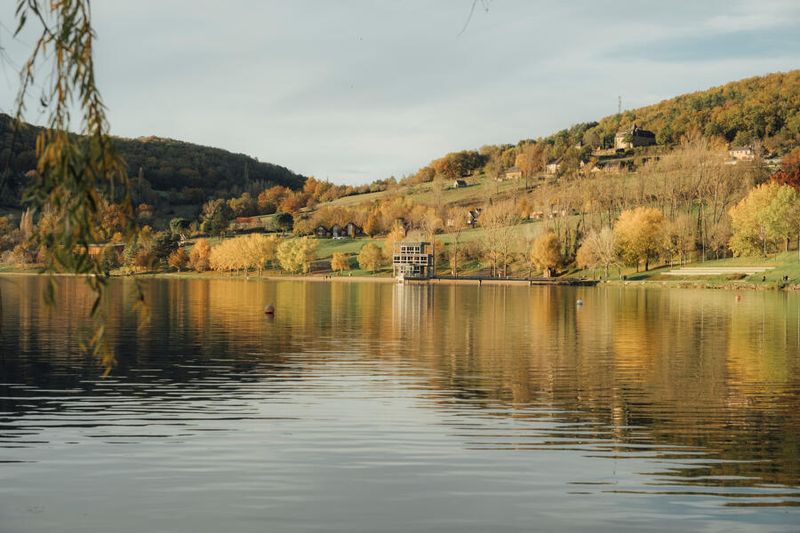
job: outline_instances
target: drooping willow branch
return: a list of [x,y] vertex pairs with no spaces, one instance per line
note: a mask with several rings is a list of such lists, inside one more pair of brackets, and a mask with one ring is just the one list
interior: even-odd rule
[[[37,168],[22,200],[39,218],[32,240],[44,265],[43,271],[50,274],[45,296],[49,303],[54,303],[54,273],[63,272],[83,275],[96,296],[91,311],[96,327],[86,347],[102,359],[108,370],[113,357],[105,344],[104,325],[100,311],[108,275],[100,258],[90,253],[90,246],[101,241],[102,206],[112,202],[119,205],[124,223],[123,237],[130,240],[137,232],[125,163],[113,146],[104,105],[96,83],[93,49],[95,40],[89,0],[18,0],[16,9],[17,25],[15,36],[32,23],[37,25],[37,36],[31,53],[21,70],[20,88],[17,98],[16,127],[21,127],[26,100],[38,79],[37,70],[42,64],[50,68],[38,102],[48,111],[47,125],[36,137]],[[78,133],[70,133],[72,108],[81,112]],[[143,294],[137,282],[137,302],[144,303]]]

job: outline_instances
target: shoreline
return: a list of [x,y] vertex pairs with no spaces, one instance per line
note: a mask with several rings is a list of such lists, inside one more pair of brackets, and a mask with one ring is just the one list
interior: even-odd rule
[[[755,291],[771,290],[800,291],[800,284],[774,282],[758,283],[743,281],[706,281],[685,279],[665,280],[581,280],[578,284],[556,278],[551,282],[541,282],[536,280],[489,278],[452,278],[446,277],[427,280],[411,280],[404,283],[410,285],[427,285],[518,286],[522,287],[535,286],[581,286],[641,288],[667,288],[725,290],[736,291],[740,290]],[[196,279],[200,280],[281,281],[329,282],[350,283],[372,283],[397,284],[396,279],[388,275],[366,276],[361,275],[346,276],[310,274],[300,275],[249,275],[208,272],[143,272],[135,274],[112,274],[110,278]],[[0,276],[40,276],[51,275],[59,277],[82,277],[72,273],[44,273],[30,269],[20,270],[0,270]]]
[[743,281],[727,281],[721,282],[705,281],[694,281],[687,279],[667,280],[610,280],[600,281],[597,285],[602,285],[628,287],[648,287],[681,288],[720,290],[728,290],[735,291],[739,290],[770,291],[800,291],[800,284],[782,284],[779,282],[756,283]]

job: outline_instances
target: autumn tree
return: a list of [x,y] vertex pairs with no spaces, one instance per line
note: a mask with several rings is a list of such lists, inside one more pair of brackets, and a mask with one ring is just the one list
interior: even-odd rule
[[232,198],[227,201],[228,207],[230,208],[233,217],[247,217],[255,215],[258,209],[258,204],[256,200],[252,198],[249,192],[244,192],[242,195],[236,198]]
[[101,224],[98,230],[98,240],[107,241],[116,233],[124,233],[126,225],[129,223],[127,219],[128,215],[126,211],[126,207],[116,202],[102,201],[99,206],[100,212],[100,220]]
[[296,261],[295,246],[296,239],[283,240],[285,241],[278,245],[276,252],[276,257],[281,268],[286,271],[292,273],[300,271],[300,264]]
[[192,247],[189,253],[189,267],[198,272],[203,272],[209,269],[209,260],[211,248],[207,240],[203,239],[198,239]]
[[512,202],[501,202],[490,206],[483,210],[480,216],[480,224],[484,229],[482,240],[484,256],[491,266],[492,277],[507,277],[508,267],[512,260],[519,240],[514,226],[517,221],[516,214]]
[[544,169],[546,161],[546,149],[543,143],[526,143],[520,147],[519,152],[515,161],[515,165],[521,172],[525,180],[525,188],[527,191],[529,179],[535,175],[535,173]]
[[300,236],[313,234],[316,227],[315,220],[306,214],[302,213],[297,213],[293,216],[292,231],[294,234]]
[[243,271],[247,275],[251,269],[261,275],[268,263],[272,263],[275,258],[275,251],[278,241],[277,236],[267,236],[259,234],[252,234],[223,240],[211,249],[209,260],[210,267],[214,270],[221,271]]
[[[434,209],[429,209],[420,222],[420,229],[431,244],[434,251],[433,256],[433,262],[432,269],[435,274],[436,271],[437,256],[441,253],[437,253],[441,248],[437,247],[436,234],[443,227],[443,222]],[[393,249],[388,252],[393,253]]]
[[781,161],[781,168],[771,176],[771,180],[780,184],[790,185],[796,189],[800,190],[800,146],[785,155]]
[[728,250],[728,245],[732,236],[731,220],[729,214],[725,213],[717,223],[704,227],[705,240],[708,251],[714,252],[715,258],[719,259],[721,254],[725,255]]
[[469,213],[468,209],[461,207],[453,207],[448,211],[447,226],[453,239],[451,244],[450,257],[451,275],[458,277],[459,260],[462,255],[459,248],[462,233],[468,226],[468,219]]
[[341,272],[346,270],[350,270],[350,260],[348,255],[344,253],[336,252],[332,254],[331,261],[331,267],[332,271],[337,272]]
[[25,239],[23,231],[17,228],[11,215],[0,216],[0,252],[11,250]]
[[180,272],[185,268],[188,262],[188,255],[184,248],[178,248],[171,253],[168,258],[168,265],[176,269]]
[[533,243],[530,253],[531,261],[537,268],[543,272],[544,277],[551,277],[561,265],[563,260],[559,240],[553,231],[547,231],[538,237]]
[[675,256],[678,256],[679,264],[682,265],[687,262],[689,254],[695,250],[696,246],[696,231],[697,223],[695,219],[687,213],[681,213],[675,219],[666,221],[664,225],[664,252],[669,256],[671,265]]
[[614,226],[614,235],[618,252],[625,264],[636,266],[637,272],[640,261],[645,261],[645,271],[649,270],[650,262],[658,258],[663,250],[663,241],[664,217],[662,212],[656,208],[638,207],[634,209],[623,211]]
[[288,272],[293,273],[308,273],[314,260],[316,260],[318,244],[316,240],[310,237],[303,237],[295,239],[287,240],[278,245],[276,253],[277,258],[282,268]]
[[383,249],[382,253],[387,260],[391,259],[394,252],[394,248],[395,244],[402,241],[406,237],[406,233],[405,229],[401,223],[395,222],[390,232],[389,232],[384,240]]
[[279,243],[278,237],[274,235],[268,236],[257,234],[247,236],[246,247],[250,265],[257,271],[260,276],[265,268],[274,266],[276,258],[276,250]]
[[373,209],[369,214],[367,218],[363,228],[365,233],[371,237],[378,235],[383,232],[382,218],[380,213],[377,209]]
[[257,201],[259,209],[262,214],[271,214],[275,212],[285,196],[290,190],[282,186],[277,185],[263,191],[257,196]]
[[357,260],[360,268],[375,273],[381,265],[383,261],[383,254],[380,247],[373,243],[368,243],[362,247],[362,248],[358,255]]
[[215,235],[221,234],[227,229],[232,218],[233,214],[227,202],[223,199],[215,199],[207,202],[202,206],[201,221],[201,230],[205,233]]
[[439,175],[446,179],[453,180],[468,174],[483,165],[484,161],[484,157],[478,152],[473,150],[465,150],[465,151],[450,153],[441,158],[434,161],[430,165],[435,171]]
[[800,193],[791,186],[773,182],[769,182],[752,189],[748,195],[730,210],[733,233],[729,246],[735,255],[756,255],[760,253],[765,255],[778,250],[780,242],[784,242],[784,249],[788,251],[789,239],[800,232]]
[[300,191],[291,191],[285,195],[279,206],[279,211],[286,213],[294,214],[304,207],[305,207],[309,199],[308,195]]
[[593,268],[602,267],[604,270],[604,277],[608,279],[609,273],[609,267],[617,263],[617,256],[613,230],[609,227],[605,227],[599,231],[592,230],[587,234],[578,250],[576,257],[576,264],[581,268]]
[[247,273],[249,267],[245,253],[241,245],[241,237],[226,239],[211,248],[209,259],[209,265],[212,270],[229,272],[243,270]]
[[125,247],[123,255],[124,262],[126,266],[141,269],[151,267],[154,261],[153,248],[155,234],[150,226],[143,226],[133,239],[129,240]]

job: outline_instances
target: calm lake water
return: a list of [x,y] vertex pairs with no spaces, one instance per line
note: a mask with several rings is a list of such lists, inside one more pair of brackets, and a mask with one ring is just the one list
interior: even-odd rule
[[[130,311],[130,281],[114,280],[106,308],[108,335],[118,360],[107,379],[96,360],[80,352],[91,297],[80,280],[62,280],[53,309],[41,304],[42,279],[21,276],[0,278],[0,532],[80,531],[295,532],[433,531],[438,532],[573,531],[800,531],[800,295],[771,292],[732,292],[670,289],[425,286],[226,280],[147,280],[151,321],[141,325]],[[260,312],[271,301],[278,311],[272,320]]]

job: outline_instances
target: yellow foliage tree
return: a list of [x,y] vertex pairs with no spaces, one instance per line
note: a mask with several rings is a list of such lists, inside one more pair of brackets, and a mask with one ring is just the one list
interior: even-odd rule
[[225,239],[212,248],[209,257],[209,262],[211,269],[218,271],[237,271],[241,269],[247,270],[246,258],[240,246],[240,238]]
[[397,242],[401,242],[406,236],[406,230],[400,222],[395,222],[391,230],[387,235],[384,241],[383,250],[382,252],[384,257],[388,260],[390,260],[394,252],[394,246]]
[[180,272],[186,265],[188,261],[188,256],[186,252],[183,248],[176,248],[168,257],[168,263],[171,267],[175,268]]
[[748,195],[729,211],[732,220],[733,234],[729,246],[735,255],[756,255],[760,253],[766,256],[769,252],[776,251],[783,240],[787,251],[790,236],[797,235],[800,230],[800,194],[791,186],[770,182],[752,189]]
[[616,262],[616,251],[613,231],[609,227],[605,227],[601,231],[591,230],[583,241],[576,255],[576,263],[581,268],[596,268],[601,265],[604,269],[605,277],[608,278],[609,274],[609,267]]
[[380,212],[376,209],[373,209],[368,216],[364,225],[364,232],[368,235],[372,237],[381,233],[383,229]]
[[311,265],[317,256],[317,250],[318,244],[315,239],[308,237],[304,237],[297,239],[293,239],[282,242],[277,248],[276,255],[279,263],[284,270],[291,273],[307,273],[311,270]]
[[279,241],[278,237],[274,235],[267,236],[258,234],[253,234],[241,238],[241,248],[244,255],[247,267],[256,270],[260,276],[269,263],[271,266],[275,260],[276,249]]
[[544,277],[551,277],[555,271],[562,263],[563,259],[558,238],[552,231],[548,231],[537,238],[533,243],[530,255],[532,263],[543,272]]
[[224,240],[212,248],[209,259],[210,268],[220,271],[237,271],[244,270],[246,275],[251,269],[261,274],[268,263],[274,262],[275,252],[278,241],[277,236],[269,236],[253,234]]
[[637,272],[640,261],[645,261],[645,271],[649,270],[650,261],[658,258],[663,250],[664,215],[659,209],[647,207],[638,207],[634,209],[623,211],[614,226],[614,236],[618,254],[626,264],[636,266]]
[[189,254],[189,266],[197,272],[203,272],[209,269],[209,258],[211,250],[211,247],[205,239],[198,239],[193,246]]
[[514,226],[518,222],[513,204],[510,200],[505,202],[496,203],[484,209],[480,216],[480,224],[485,230],[482,240],[484,258],[491,266],[493,277],[507,277],[509,267],[519,250],[520,240]]
[[369,243],[362,247],[357,259],[360,268],[374,273],[381,265],[383,257],[380,247],[373,243]]
[[349,257],[347,254],[338,252],[332,254],[331,263],[331,269],[334,271],[339,272],[351,269],[350,264]]

